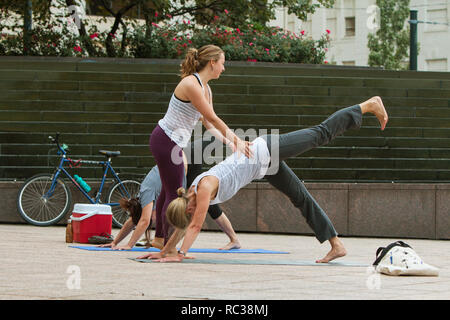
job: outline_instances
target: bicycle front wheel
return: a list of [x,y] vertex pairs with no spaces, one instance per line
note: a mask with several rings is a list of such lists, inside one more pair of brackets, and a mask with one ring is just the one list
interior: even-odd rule
[[106,199],[107,203],[111,205],[112,213],[112,220],[114,225],[121,228],[128,218],[128,216],[126,212],[120,208],[118,204],[120,199],[125,198],[129,199],[139,197],[140,187],[140,182],[134,180],[125,180],[120,183],[118,182],[113,185],[108,192]]
[[29,223],[38,226],[49,226],[57,223],[63,218],[70,208],[71,202],[71,192],[64,182],[60,178],[55,181],[53,190],[52,191],[53,176],[49,174],[38,174],[26,180],[19,191],[17,200],[18,210],[23,219]]

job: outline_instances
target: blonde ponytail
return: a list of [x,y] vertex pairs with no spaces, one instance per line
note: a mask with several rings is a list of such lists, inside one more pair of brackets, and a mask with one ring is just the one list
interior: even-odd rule
[[178,197],[186,197],[186,190],[182,187],[181,187],[177,189],[177,193]]
[[192,48],[191,47],[188,51],[185,58],[181,64],[181,78],[191,75],[202,70],[211,60],[216,61],[220,59],[221,54],[224,54],[223,50],[217,46],[213,45],[206,45],[198,49]]
[[166,217],[170,224],[179,229],[183,229],[183,230],[187,228],[190,222],[190,215],[186,213],[186,209],[188,200],[186,196],[186,190],[181,187],[176,190],[178,197],[170,202],[166,210]]

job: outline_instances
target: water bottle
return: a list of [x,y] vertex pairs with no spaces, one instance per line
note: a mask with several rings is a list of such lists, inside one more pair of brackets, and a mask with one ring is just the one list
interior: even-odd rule
[[88,194],[91,190],[91,187],[79,176],[78,175],[74,175],[75,180]]
[[73,232],[72,228],[71,219],[69,219],[66,228],[66,243],[72,243],[73,241]]

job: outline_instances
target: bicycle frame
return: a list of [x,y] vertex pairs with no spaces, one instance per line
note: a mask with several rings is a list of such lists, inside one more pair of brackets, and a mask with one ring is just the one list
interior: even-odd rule
[[[65,163],[72,161],[66,158],[67,153],[64,148],[60,146],[57,140],[56,141],[59,151],[62,155],[59,165],[53,175],[52,184],[45,196],[47,198],[51,197],[56,187],[57,179],[63,172],[67,178],[75,185],[90,203],[95,204],[99,203],[102,192],[106,179],[109,169],[114,179],[120,184],[120,188],[125,196],[130,197],[127,190],[123,187],[122,182],[117,174],[111,165],[111,161],[110,157],[107,161],[101,161],[81,160],[77,163],[93,164],[99,166],[103,166],[104,170],[102,180],[98,191],[95,197],[91,197],[75,180],[72,176],[64,167]],[[118,206],[120,203],[103,203],[111,206]]]

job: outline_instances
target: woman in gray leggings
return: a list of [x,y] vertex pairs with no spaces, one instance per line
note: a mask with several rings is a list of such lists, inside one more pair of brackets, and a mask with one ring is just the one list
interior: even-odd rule
[[[209,205],[224,202],[231,198],[243,187],[255,179],[265,178],[269,183],[289,197],[294,206],[300,209],[308,224],[314,232],[318,240],[322,243],[327,240],[331,243],[331,249],[324,258],[315,261],[319,263],[325,263],[346,255],[346,250],[333,225],[327,216],[307,190],[304,185],[283,160],[296,156],[316,147],[328,144],[337,136],[350,129],[357,129],[361,126],[363,113],[372,113],[377,117],[383,131],[388,120],[388,116],[382,102],[379,97],[374,97],[364,102],[339,110],[317,126],[280,135],[269,135],[257,138],[252,143],[251,148],[255,156],[250,159],[239,153],[233,154],[220,163],[195,178],[187,194],[183,188],[179,188],[177,192],[179,197],[170,203],[166,213],[168,221],[177,228],[174,233],[161,252],[142,256],[140,258],[160,259],[161,262],[172,261],[181,261],[186,257],[186,253],[191,247],[200,231],[206,215]],[[177,255],[167,254],[174,251],[175,246],[184,235],[184,240]],[[278,170],[273,174],[268,172],[269,165],[274,165]]]

